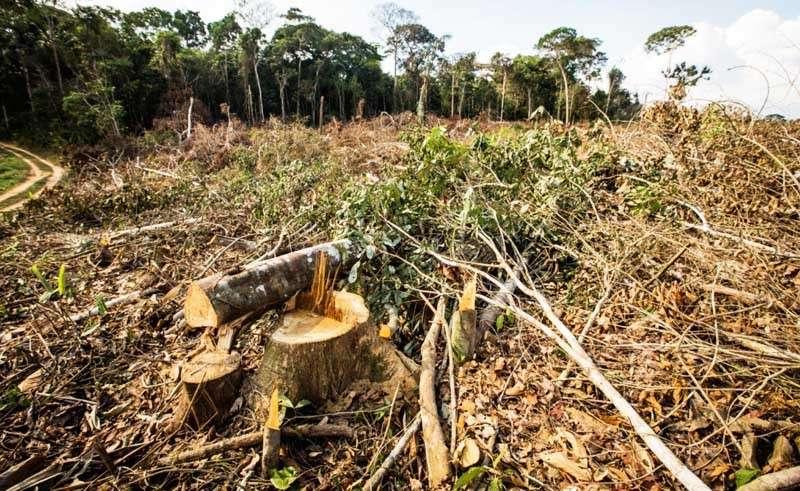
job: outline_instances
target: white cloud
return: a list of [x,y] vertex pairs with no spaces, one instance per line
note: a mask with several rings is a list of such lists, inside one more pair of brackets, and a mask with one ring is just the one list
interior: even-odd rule
[[[800,19],[785,19],[773,11],[757,9],[744,14],[729,26],[720,26],[701,22],[693,24],[698,33],[688,40],[686,45],[672,54],[672,60],[710,66],[713,70],[710,81],[702,81],[689,92],[689,102],[701,105],[714,100],[725,100],[739,102],[758,112],[764,105],[763,114],[778,113],[795,118],[800,117]],[[660,73],[669,63],[668,55],[658,56],[645,53],[643,47],[635,47],[619,65],[627,76],[626,86],[648,101],[666,98],[666,82]]]

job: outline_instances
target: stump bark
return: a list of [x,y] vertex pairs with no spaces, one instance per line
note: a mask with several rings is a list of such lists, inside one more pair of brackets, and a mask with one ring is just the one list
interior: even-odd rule
[[345,292],[332,292],[331,308],[325,313],[315,312],[298,301],[298,309],[285,314],[278,329],[271,336],[266,347],[256,379],[258,390],[263,394],[269,394],[276,388],[293,402],[304,399],[317,403],[336,397],[344,391],[350,383],[360,378],[372,378],[380,369],[380,359],[373,352],[376,337],[369,313],[362,298],[356,294]]

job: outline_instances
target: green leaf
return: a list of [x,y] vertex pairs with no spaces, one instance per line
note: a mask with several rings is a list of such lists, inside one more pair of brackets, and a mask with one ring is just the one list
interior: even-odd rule
[[67,291],[67,284],[68,284],[66,272],[66,264],[62,263],[59,269],[57,279],[57,289],[59,296],[64,297]]
[[760,475],[761,471],[758,469],[743,468],[738,470],[734,473],[735,477],[736,488],[742,487],[750,482]]
[[270,481],[278,490],[286,490],[290,488],[292,484],[297,478],[297,470],[293,467],[287,467],[280,469],[270,469]]
[[101,296],[97,296],[95,299],[95,305],[98,309],[98,313],[100,316],[104,316],[107,312],[107,307],[104,298]]
[[295,409],[295,405],[294,404],[289,398],[282,394],[280,394],[279,397],[279,405],[283,407],[288,408]]
[[371,260],[375,256],[376,252],[376,247],[372,245],[367,245],[365,249],[365,253],[367,258]]
[[33,264],[31,267],[32,272],[38,280],[45,290],[52,290],[49,283],[46,279],[44,275],[39,268],[37,264]]
[[303,399],[299,401],[294,405],[294,409],[297,410],[304,407],[309,406],[312,402],[306,399]]
[[487,467],[481,466],[477,466],[469,469],[460,476],[454,484],[453,491],[457,491],[463,489],[467,487],[475,480],[481,476],[489,470]]
[[505,315],[501,314],[496,319],[495,323],[495,327],[497,331],[501,331],[503,329],[505,322]]
[[491,481],[488,487],[488,491],[503,491],[505,488],[503,484],[502,479],[496,477],[491,480]]

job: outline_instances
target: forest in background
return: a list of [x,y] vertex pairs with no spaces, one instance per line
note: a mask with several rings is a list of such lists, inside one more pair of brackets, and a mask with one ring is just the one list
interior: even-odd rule
[[[497,52],[487,64],[479,62],[474,52],[445,55],[448,35],[431,32],[414,13],[393,3],[381,4],[371,14],[382,44],[373,44],[356,35],[329,30],[296,8],[278,14],[269,3],[246,0],[238,1],[236,9],[217,21],[207,23],[193,10],[169,12],[155,7],[129,12],[98,6],[65,7],[58,1],[11,0],[0,15],[0,103],[2,111],[1,136],[57,146],[64,143],[90,143],[154,128],[186,132],[189,109],[197,122],[209,124],[234,116],[250,124],[258,124],[273,116],[319,125],[320,121],[347,121],[380,114],[408,111],[429,112],[448,117],[481,117],[491,120],[518,120],[545,113],[561,120],[589,120],[606,113],[611,120],[629,120],[641,107],[636,96],[623,88],[624,74],[616,67],[607,67],[600,40],[584,37],[571,28],[561,27],[531,42],[531,53],[513,57]],[[388,56],[394,73],[386,74],[380,65]],[[277,25],[271,39],[264,34]]]

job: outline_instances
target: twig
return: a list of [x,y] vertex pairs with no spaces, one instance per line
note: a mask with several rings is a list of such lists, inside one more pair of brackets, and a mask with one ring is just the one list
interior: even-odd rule
[[249,479],[252,475],[260,459],[259,453],[254,453],[252,456],[250,461],[247,465],[242,472],[242,477],[241,481],[237,485],[237,489],[242,490],[242,491],[246,490]]
[[652,283],[656,281],[677,261],[690,246],[687,244],[680,250],[664,264],[660,270],[643,285],[643,288],[648,288]]
[[412,437],[416,434],[420,427],[421,423],[421,411],[415,417],[395,446],[376,472],[367,480],[363,488],[364,491],[371,491],[379,486],[383,478],[388,471],[403,451]]

